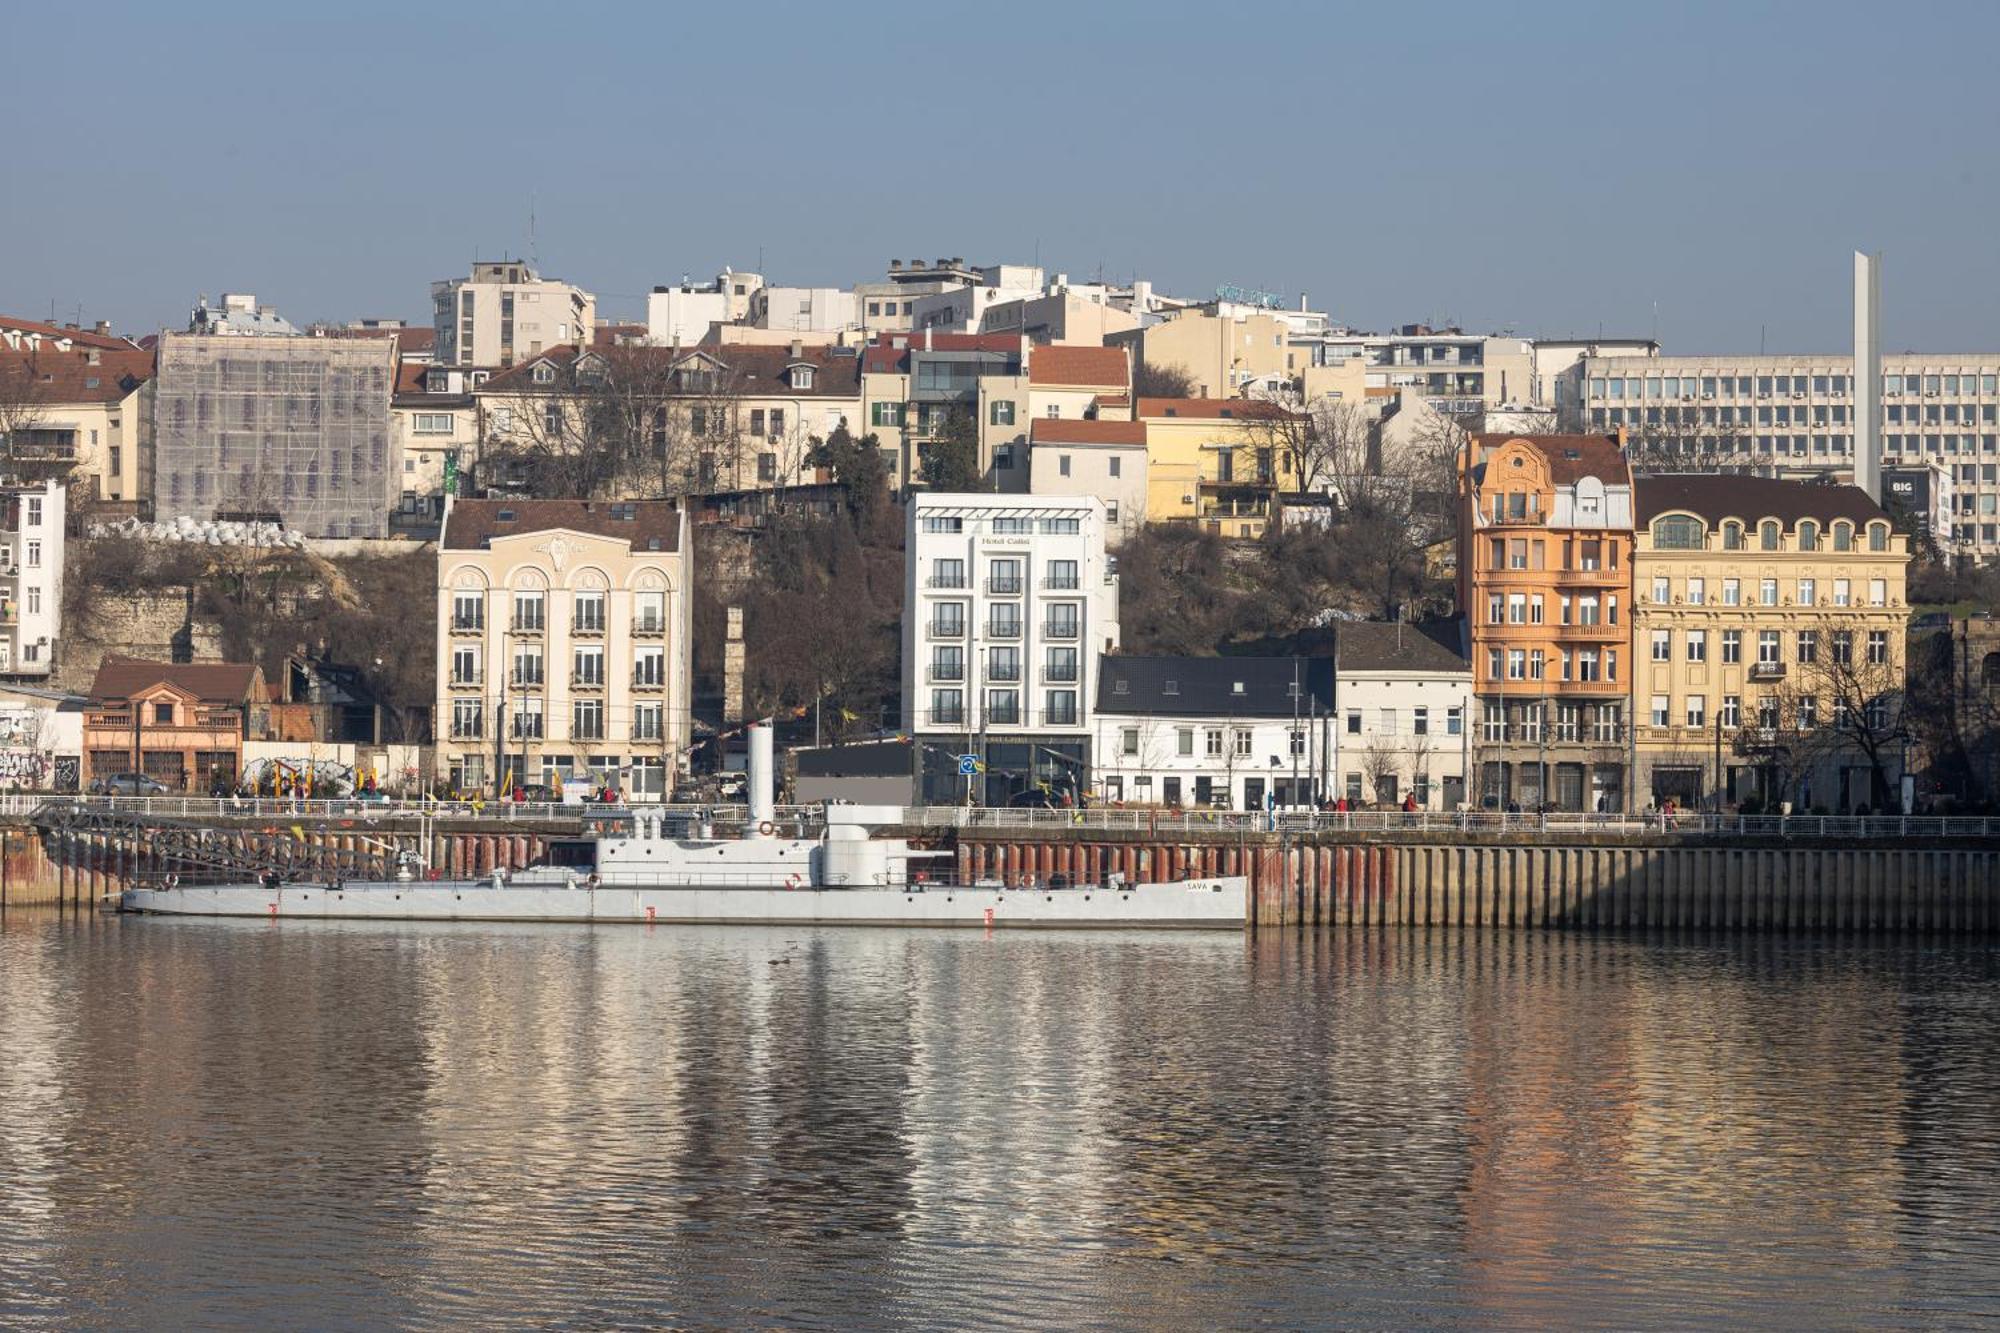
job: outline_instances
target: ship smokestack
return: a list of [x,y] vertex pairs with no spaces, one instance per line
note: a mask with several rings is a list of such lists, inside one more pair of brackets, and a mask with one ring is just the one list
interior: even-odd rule
[[753,723],[748,729],[748,761],[747,790],[749,805],[750,834],[754,836],[769,836],[767,832],[775,813],[774,784],[774,755],[773,732],[770,722],[766,720]]

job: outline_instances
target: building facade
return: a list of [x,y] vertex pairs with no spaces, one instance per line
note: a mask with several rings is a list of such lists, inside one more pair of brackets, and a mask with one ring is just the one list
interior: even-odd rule
[[669,501],[448,500],[439,547],[436,775],[456,791],[501,793],[526,784],[613,786],[634,801],[664,801],[683,765],[691,734],[691,609],[687,515]]
[[1462,619],[1423,623],[1341,622],[1335,629],[1333,664],[1336,691],[1328,794],[1357,806],[1369,803],[1393,807],[1408,801],[1423,810],[1456,810],[1466,802],[1473,708],[1472,676]]
[[533,267],[516,259],[474,263],[467,278],[444,280],[432,283],[433,319],[436,335],[436,360],[443,365],[505,367],[559,345],[591,343],[595,326],[595,298],[590,292],[558,280],[541,278]]
[[1458,579],[1460,603],[1468,617],[1477,720],[1473,741],[1475,800],[1487,809],[1625,810],[1629,791],[1629,717],[1633,512],[1632,473],[1617,442],[1600,436],[1474,436],[1461,455]]
[[441,517],[445,494],[458,492],[479,461],[478,415],[472,389],[486,378],[487,372],[404,360],[398,367],[397,387],[391,403],[391,415],[401,461],[396,519],[403,522],[429,524]]
[[1029,466],[1022,470],[1030,482],[1029,491],[1038,496],[1089,494],[1104,502],[1107,544],[1115,548],[1133,535],[1145,524],[1149,470],[1145,426],[1138,422],[1092,419],[1038,418],[1033,421]]
[[1026,490],[1026,470],[1029,415],[1028,344],[1019,336],[922,333],[886,334],[859,350],[865,433],[872,433],[895,461],[891,472],[900,488],[920,483],[926,454],[931,445],[945,435],[955,417],[968,419],[976,430],[981,474],[1003,490]]
[[154,418],[154,507],[158,519],[251,516],[272,519],[316,537],[383,537],[400,492],[401,469],[390,412],[396,374],[396,343],[390,339],[165,334],[160,336]]
[[1145,430],[1148,458],[1147,522],[1192,522],[1215,534],[1239,540],[1260,537],[1275,515],[1278,495],[1298,489],[1290,456],[1281,444],[1284,432],[1277,422],[1288,410],[1266,400],[1202,398],[1180,399],[1141,397],[1134,414]]
[[1846,814],[1864,805],[1877,812],[1893,801],[1903,762],[1900,713],[1905,671],[1907,538],[1894,532],[1886,512],[1856,487],[1718,474],[1655,474],[1636,480],[1638,528],[1634,555],[1633,674],[1636,792],[1655,803],[1733,805],[1749,799]]
[[[1855,431],[1854,376],[1852,356],[1771,355],[1649,358],[1585,356],[1567,374],[1592,428],[1625,429],[1635,442],[1690,465],[1783,470],[1807,469],[1852,475]],[[1881,432],[1884,467],[1935,462],[1950,470],[1957,509],[1947,541],[1958,550],[1985,558],[2000,552],[2000,354],[1904,354],[1882,356]]]
[[[1120,639],[1117,577],[1106,554],[1105,502],[1094,496],[917,493],[908,505],[902,687],[904,729],[912,733],[920,798],[927,802],[1002,804],[1023,791],[1046,786],[1082,792],[1090,774],[1092,722],[1099,654],[1116,651]],[[978,774],[960,775],[957,756],[976,755]]]
[[218,662],[168,663],[114,657],[100,667],[91,687],[83,724],[84,781],[93,782],[113,774],[139,772],[163,784],[169,791],[205,793],[234,788],[242,769],[243,741],[263,735],[269,708],[263,674],[255,664]]
[[1298,368],[1298,358],[1291,348],[1291,328],[1284,318],[1273,313],[1244,311],[1221,315],[1190,309],[1136,329],[1107,334],[1105,344],[1130,350],[1135,366],[1180,370],[1188,376],[1195,398],[1232,398],[1289,383]]
[[0,482],[0,675],[23,680],[46,678],[54,672],[62,649],[62,610],[64,581],[67,489],[57,481],[8,485]]
[[154,353],[132,347],[57,346],[54,340],[24,339],[0,347],[0,423],[5,465],[17,478],[43,476],[65,479],[79,498],[134,504],[149,497]]
[[1327,658],[1169,657],[1106,656],[1100,665],[1094,718],[1092,788],[1096,800],[1109,804],[1249,810],[1312,808],[1324,798],[1332,771],[1334,672]]

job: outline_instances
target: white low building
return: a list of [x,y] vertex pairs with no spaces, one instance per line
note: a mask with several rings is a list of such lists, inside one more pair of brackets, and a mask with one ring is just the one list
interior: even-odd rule
[[1309,808],[1325,795],[1330,767],[1334,674],[1327,658],[1169,657],[1108,656],[1100,663],[1095,715],[1093,788],[1100,803],[1240,809]]
[[1423,623],[1347,622],[1336,627],[1333,667],[1337,688],[1332,799],[1346,798],[1351,805],[1399,805],[1411,797],[1421,810],[1453,810],[1465,800],[1472,684],[1462,622],[1454,619]]

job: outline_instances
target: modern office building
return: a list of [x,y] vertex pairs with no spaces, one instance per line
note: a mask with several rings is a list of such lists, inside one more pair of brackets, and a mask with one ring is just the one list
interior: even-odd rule
[[[902,687],[904,729],[912,733],[920,798],[927,802],[1000,804],[1036,786],[1082,792],[1091,772],[1091,707],[1096,692],[1099,654],[1115,652],[1120,642],[1117,575],[1106,553],[1107,525],[1104,502],[1093,495],[1011,495],[919,492],[908,505]],[[976,775],[960,775],[961,755],[975,756]]]
[[1902,759],[1900,740],[1890,742],[1902,696],[1908,611],[1906,596],[1907,538],[1893,530],[1887,513],[1856,486],[1712,474],[1644,474],[1635,480],[1638,524],[1633,559],[1633,661],[1635,797],[1689,807],[1748,799],[1849,813],[1862,804],[1880,812],[1892,798]]
[[1458,597],[1470,624],[1474,694],[1479,714],[1473,750],[1476,801],[1488,808],[1616,810],[1626,808],[1629,760],[1628,708],[1633,499],[1631,471],[1617,442],[1601,436],[1474,436],[1461,455]]
[[447,496],[439,555],[437,618],[436,775],[455,790],[491,793],[530,783],[555,786],[574,781],[615,787],[635,801],[660,801],[670,793],[691,735],[690,557],[686,511],[669,501],[463,500]]
[[[1806,468],[1851,476],[1854,468],[1855,411],[1853,358],[1835,355],[1621,357],[1585,356],[1566,373],[1591,429],[1625,429],[1636,446],[1671,463],[1678,457],[1688,466],[1784,471]],[[1947,539],[1957,550],[1986,558],[2000,552],[2000,354],[1906,354],[1882,356],[1881,430],[1884,468],[1936,462],[1949,470],[1957,509]]]

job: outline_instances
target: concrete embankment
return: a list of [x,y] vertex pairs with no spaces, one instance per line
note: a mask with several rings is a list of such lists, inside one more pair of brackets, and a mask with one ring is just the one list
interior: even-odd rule
[[1666,839],[1541,840],[1532,835],[1485,839],[1244,835],[1165,842],[1154,837],[1083,836],[1047,838],[961,837],[959,874],[1013,883],[1059,875],[1086,882],[1116,871],[1134,879],[1241,874],[1249,879],[1247,917],[1255,929],[1363,926],[1790,931],[1991,933],[2000,930],[2000,847],[1989,839],[1862,843],[1765,841],[1691,843]]

